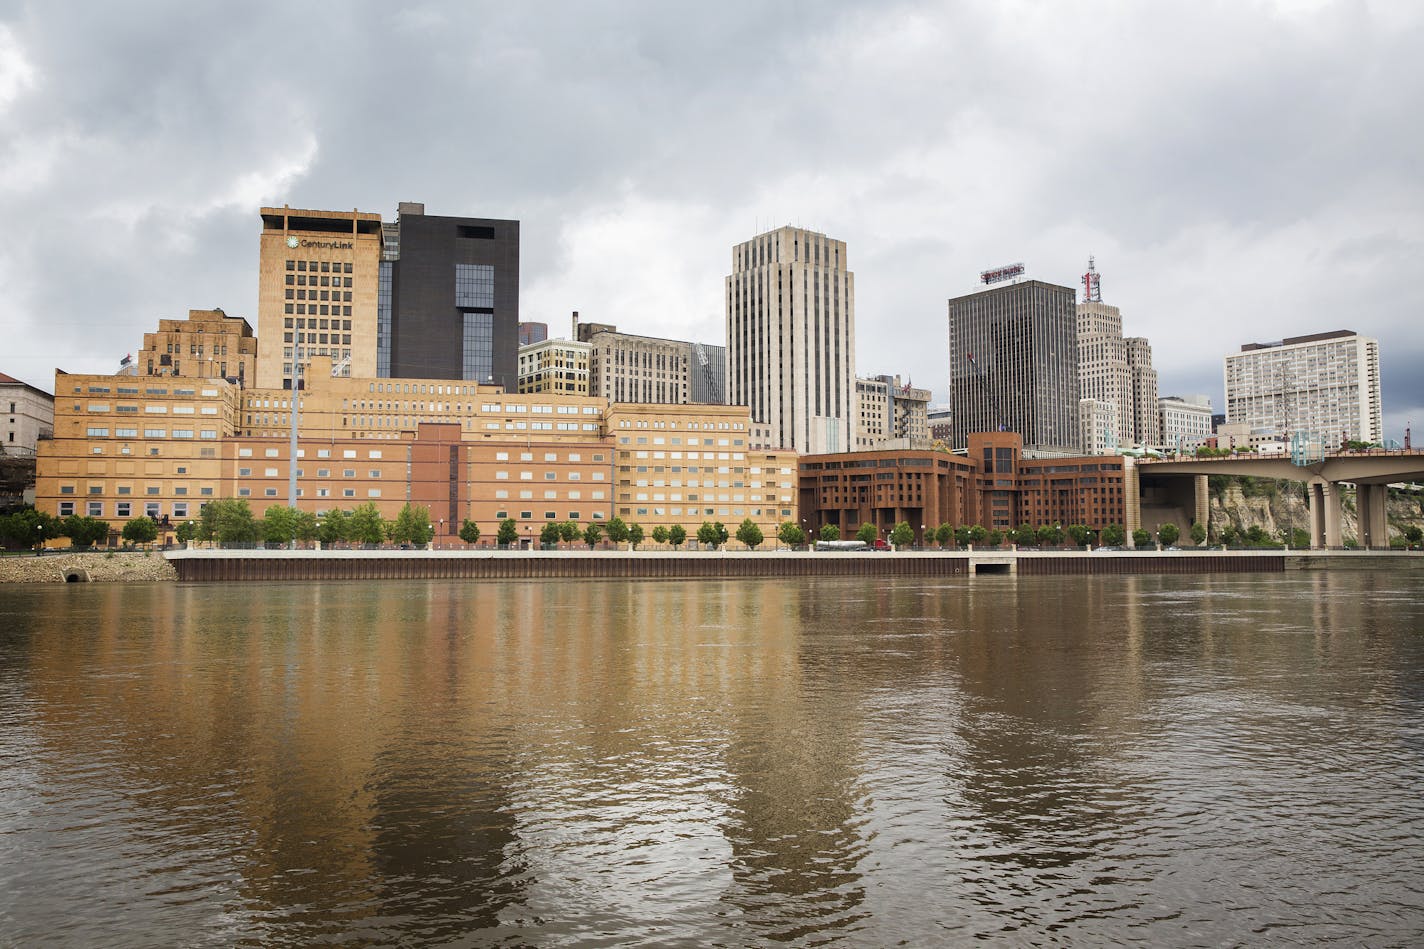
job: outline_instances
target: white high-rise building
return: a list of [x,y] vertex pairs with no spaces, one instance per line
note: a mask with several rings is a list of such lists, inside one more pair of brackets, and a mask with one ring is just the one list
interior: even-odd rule
[[847,268],[846,244],[819,233],[788,226],[764,233],[733,248],[733,271],[726,279],[726,403],[749,406],[753,421],[767,425],[772,443],[804,454],[853,451],[857,418],[855,373],[854,276]]
[[1251,431],[1270,430],[1284,439],[1298,433],[1316,436],[1331,444],[1344,440],[1380,442],[1383,436],[1378,341],[1346,329],[1292,338],[1273,343],[1243,345],[1240,352],[1223,357],[1227,423],[1245,423]]

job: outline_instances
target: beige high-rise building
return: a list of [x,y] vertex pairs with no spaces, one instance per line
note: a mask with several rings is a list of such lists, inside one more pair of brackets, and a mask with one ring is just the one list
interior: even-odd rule
[[283,208],[262,208],[259,266],[257,385],[267,389],[290,389],[297,347],[305,360],[315,356],[330,357],[335,374],[358,377],[377,376],[377,311],[379,268],[382,246],[381,216],[374,213],[290,209]]
[[823,234],[787,226],[760,235],[733,248],[733,271],[726,279],[727,368],[725,394],[727,404],[748,406],[754,420],[770,425],[774,441],[803,454],[853,450],[856,424],[854,276],[847,268],[846,245]]
[[[1157,395],[1157,375],[1152,363],[1150,342],[1144,337],[1124,338],[1120,308],[1102,302],[1100,290],[1100,277],[1090,257],[1088,270],[1082,277],[1085,300],[1076,306],[1079,357],[1080,398],[1113,405],[1115,412],[1114,429],[1111,434],[1116,444],[1127,447],[1135,444],[1157,446],[1161,440]],[[1094,407],[1091,414],[1095,424],[1102,424],[1101,407]],[[1095,444],[1102,439],[1084,432],[1084,444]]]
[[1158,396],[1158,375],[1152,363],[1152,352],[1149,340],[1144,337],[1132,337],[1125,339],[1131,384],[1134,441],[1138,444],[1151,447],[1160,446],[1162,442]]

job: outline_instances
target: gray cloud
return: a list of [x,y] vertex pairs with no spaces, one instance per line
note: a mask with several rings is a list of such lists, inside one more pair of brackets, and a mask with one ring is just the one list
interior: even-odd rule
[[945,395],[945,298],[971,289],[979,268],[1023,258],[1034,276],[1071,285],[1096,252],[1108,300],[1122,306],[1129,332],[1151,337],[1164,392],[1207,392],[1221,406],[1221,357],[1242,343],[1347,326],[1381,338],[1388,435],[1424,413],[1424,335],[1416,329],[1424,295],[1413,278],[1424,242],[1424,134],[1411,109],[1424,95],[1424,14],[1404,4],[1282,3],[1047,4],[621,4],[614,6],[470,3],[310,5],[262,3],[242,7],[32,3],[0,17],[0,208],[13,228],[0,253],[3,370],[48,387],[53,367],[106,372],[161,318],[216,305],[254,320],[259,203],[393,212],[397,200],[424,200],[433,212],[518,217],[523,223],[523,314],[562,329],[570,309],[638,331],[719,339],[731,245],[774,223],[802,223],[846,240],[857,279],[858,355],[862,372],[901,372]]

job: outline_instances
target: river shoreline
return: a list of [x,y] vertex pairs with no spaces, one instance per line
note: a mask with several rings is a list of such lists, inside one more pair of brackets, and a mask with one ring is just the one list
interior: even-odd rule
[[1251,573],[1412,565],[1424,570],[1424,553],[1397,551],[967,551],[963,550],[835,553],[782,550],[745,551],[645,550],[636,551],[404,550],[259,550],[181,549],[166,551],[129,551],[47,554],[42,557],[12,556],[0,558],[0,584],[18,583],[385,579],[712,579],[815,576],[974,576],[988,574],[1030,576],[1069,575],[1130,575]]

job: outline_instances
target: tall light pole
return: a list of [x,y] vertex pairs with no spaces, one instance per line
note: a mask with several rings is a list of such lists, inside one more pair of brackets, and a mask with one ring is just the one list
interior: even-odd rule
[[[290,406],[289,471],[289,506],[294,512],[297,508],[297,480],[299,408],[301,369],[301,344],[304,334],[298,330],[295,343]],[[295,531],[289,545],[291,549],[296,550],[296,538]]]

